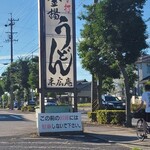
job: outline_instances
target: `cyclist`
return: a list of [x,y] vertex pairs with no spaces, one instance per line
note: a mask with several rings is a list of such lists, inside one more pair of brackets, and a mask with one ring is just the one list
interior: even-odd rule
[[145,110],[144,122],[143,123],[144,129],[146,132],[146,122],[150,122],[150,84],[146,84],[145,87],[145,93],[144,91],[142,95],[142,99],[141,103],[137,109],[137,112],[141,109],[144,104],[145,101],[146,105]]

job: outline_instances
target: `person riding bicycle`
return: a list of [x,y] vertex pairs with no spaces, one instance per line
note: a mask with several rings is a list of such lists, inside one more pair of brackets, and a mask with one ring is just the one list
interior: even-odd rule
[[141,103],[137,109],[137,112],[142,109],[142,108],[144,104],[145,101],[146,104],[145,111],[144,122],[143,123],[145,132],[146,130],[146,122],[150,122],[150,84],[146,84],[145,87],[145,93],[144,91],[142,95],[142,99]]

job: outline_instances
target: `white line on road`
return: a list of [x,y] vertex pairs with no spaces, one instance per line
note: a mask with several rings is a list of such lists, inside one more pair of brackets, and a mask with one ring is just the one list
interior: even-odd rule
[[16,119],[17,119],[21,120],[22,118],[18,116],[14,115],[9,115],[12,117]]

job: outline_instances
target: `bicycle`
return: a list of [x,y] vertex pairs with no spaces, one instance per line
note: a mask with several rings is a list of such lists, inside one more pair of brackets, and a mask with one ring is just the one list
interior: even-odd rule
[[136,127],[136,131],[138,139],[142,141],[146,138],[147,138],[147,134],[150,134],[150,127],[147,122],[145,122],[146,124],[146,130],[144,130],[144,127],[143,122],[146,121],[142,118],[138,119]]

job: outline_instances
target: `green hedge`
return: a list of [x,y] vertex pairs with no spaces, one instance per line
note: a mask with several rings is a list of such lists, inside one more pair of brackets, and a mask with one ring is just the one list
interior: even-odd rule
[[90,121],[98,122],[100,124],[117,124],[122,125],[125,121],[125,110],[99,110],[95,112],[88,112],[88,117],[92,120]]
[[26,112],[24,111],[35,112],[35,107],[30,105],[26,106],[22,106],[21,108],[21,111]]
[[92,122],[97,122],[97,112],[89,112],[87,113],[88,117],[89,118],[90,118]]

